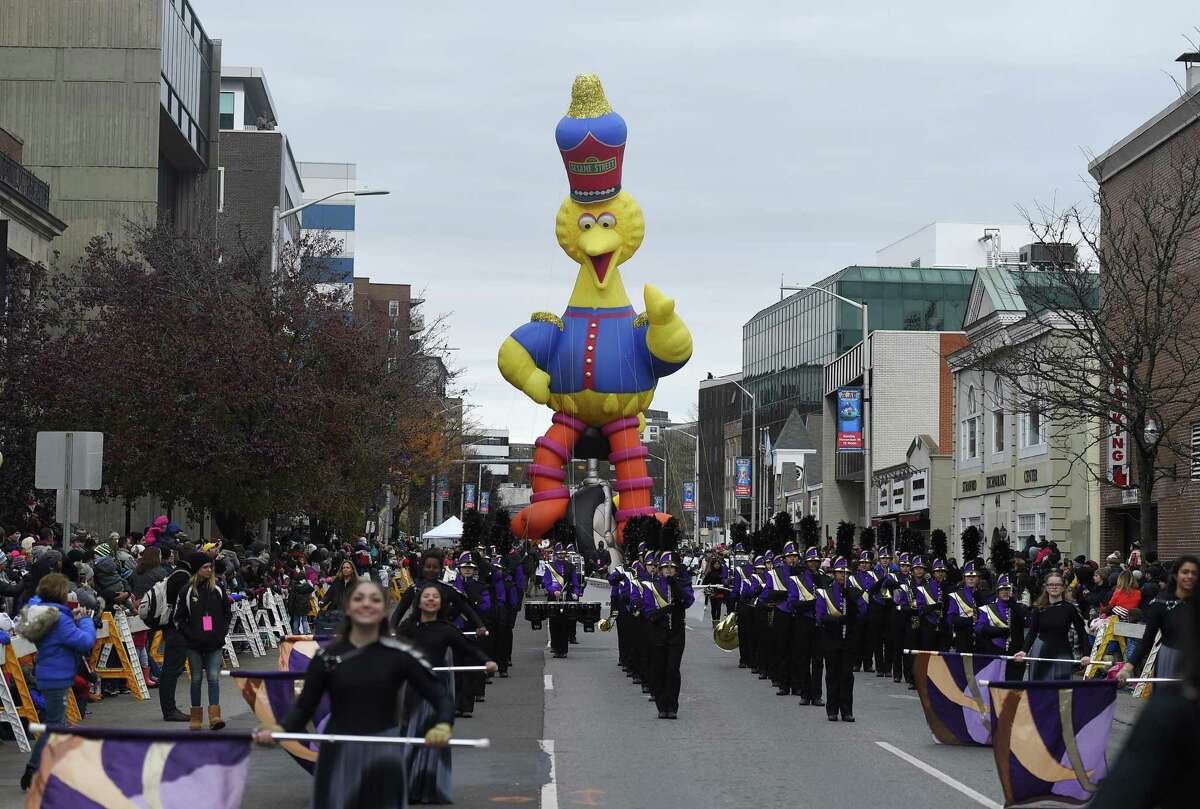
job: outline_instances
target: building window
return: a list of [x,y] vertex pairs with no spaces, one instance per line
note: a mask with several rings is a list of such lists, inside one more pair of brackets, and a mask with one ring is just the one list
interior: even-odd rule
[[399,317],[400,311],[400,300],[388,300],[388,316],[391,318],[395,318]]
[[971,460],[978,457],[977,434],[978,425],[977,418],[973,417],[967,419],[962,422],[962,432],[961,436],[962,450],[961,456],[963,460]]
[[979,436],[980,426],[979,422],[980,418],[977,414],[978,404],[975,386],[970,386],[967,395],[967,411],[968,417],[961,422],[961,429],[960,440],[962,461],[971,460],[979,457]]
[[911,506],[913,509],[924,508],[927,502],[926,479],[923,475],[922,477],[913,477],[911,484]]
[[658,442],[660,435],[660,427],[657,425],[648,425],[645,432],[645,441],[650,442]]
[[220,105],[219,112],[219,125],[220,129],[233,129],[235,125],[235,103],[236,97],[234,92],[221,92],[219,101]]
[[994,407],[992,415],[992,448],[995,453],[1003,452],[1005,448],[1005,419],[1002,380],[996,379],[994,383],[993,397]]
[[892,490],[892,504],[894,508],[902,509],[904,504],[904,498],[905,486],[903,480],[893,483]]
[[1193,423],[1191,429],[1191,479],[1196,480],[1200,480],[1200,423]]
[[397,329],[393,328],[388,330],[388,340],[393,343],[398,340],[399,333]]
[[1022,414],[1021,425],[1021,448],[1039,447],[1044,443],[1044,425],[1039,403],[1033,400],[1029,405],[1027,411]]
[[1047,514],[1043,512],[1039,513],[1019,514],[1017,520],[1017,530],[1018,538],[1023,540],[1031,535],[1036,541],[1046,540]]

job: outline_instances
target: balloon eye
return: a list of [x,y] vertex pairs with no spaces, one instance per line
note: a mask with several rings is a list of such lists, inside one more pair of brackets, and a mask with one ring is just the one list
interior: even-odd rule
[[580,215],[578,222],[579,228],[582,230],[589,230],[596,224],[597,220],[593,215],[587,213]]
[[602,227],[607,228],[615,227],[616,223],[616,217],[610,213],[602,213],[597,219],[597,221]]

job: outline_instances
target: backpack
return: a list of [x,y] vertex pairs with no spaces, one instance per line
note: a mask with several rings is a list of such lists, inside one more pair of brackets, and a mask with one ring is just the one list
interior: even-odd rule
[[157,628],[170,625],[174,622],[175,604],[170,602],[167,596],[167,584],[174,573],[157,582],[144,595],[138,607],[138,615],[146,624],[148,628]]

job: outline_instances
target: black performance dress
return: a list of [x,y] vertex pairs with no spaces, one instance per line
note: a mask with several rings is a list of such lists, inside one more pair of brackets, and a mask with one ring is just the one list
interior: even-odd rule
[[[399,737],[400,691],[406,684],[422,696],[431,707],[433,723],[453,723],[453,702],[429,665],[413,646],[390,637],[357,648],[343,639],[321,650],[312,660],[306,672],[300,696],[281,723],[285,731],[302,733],[323,698],[328,697],[331,711],[326,733]],[[312,809],[403,809],[406,805],[405,745],[395,744],[338,742],[322,743],[314,776]]]
[[[469,642],[455,626],[441,619],[429,622],[403,622],[399,628],[405,640],[418,649],[423,657],[438,666],[485,665],[489,660],[476,645]],[[429,804],[452,803],[452,762],[450,748],[432,748],[410,744],[405,752],[408,777],[408,796],[411,801]],[[434,706],[418,692],[410,689],[405,695],[406,736],[422,736],[436,722]],[[454,702],[454,675],[450,672],[437,672],[437,676]]]

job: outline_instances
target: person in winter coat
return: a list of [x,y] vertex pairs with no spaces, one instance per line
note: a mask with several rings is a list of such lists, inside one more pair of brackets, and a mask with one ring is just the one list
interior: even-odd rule
[[188,585],[180,595],[175,614],[175,623],[185,642],[187,659],[191,676],[191,695],[190,730],[202,730],[202,682],[207,677],[209,697],[209,727],[214,730],[224,729],[220,706],[220,673],[222,666],[222,652],[231,617],[230,602],[225,592],[216,582],[212,561],[204,554],[194,554],[189,561],[195,571]]
[[155,519],[152,526],[148,528],[143,537],[143,544],[148,547],[158,543],[162,539],[170,520],[166,515],[161,515]]
[[[45,710],[42,719],[45,724],[61,724],[65,722],[67,694],[73,683],[80,656],[91,652],[96,640],[94,625],[81,608],[69,609],[67,605],[69,581],[60,573],[48,573],[39,581],[36,594],[23,613],[20,627],[23,636],[37,646],[35,673],[40,691],[45,701]],[[43,733],[34,744],[29,761],[20,782],[22,790],[28,789],[38,769],[48,734]]]
[[98,592],[107,604],[123,606],[129,602],[131,595],[129,588],[125,580],[121,575],[120,570],[114,557],[114,548],[107,543],[101,543],[95,547],[96,558],[93,568]]

